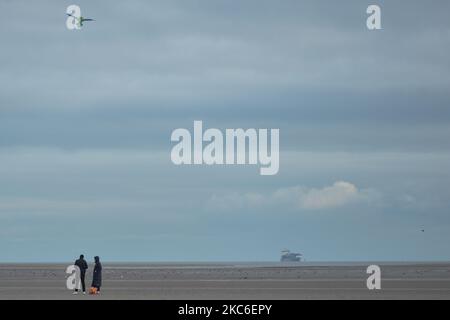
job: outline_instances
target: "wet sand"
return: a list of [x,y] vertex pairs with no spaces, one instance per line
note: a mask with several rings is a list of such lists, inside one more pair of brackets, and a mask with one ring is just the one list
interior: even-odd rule
[[[368,290],[366,286],[366,269],[369,264],[338,264],[334,265],[318,264],[241,264],[125,264],[104,263],[102,293],[96,296],[84,295],[73,295],[66,287],[66,277],[65,270],[68,264],[0,264],[0,299],[70,299],[79,300],[118,299],[248,299],[256,300],[263,299],[450,299],[450,263],[379,264],[382,272],[381,290]],[[90,285],[92,268],[90,264],[85,284]]]

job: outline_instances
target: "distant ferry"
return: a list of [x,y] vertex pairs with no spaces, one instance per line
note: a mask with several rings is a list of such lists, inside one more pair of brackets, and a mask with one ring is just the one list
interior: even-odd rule
[[291,253],[290,250],[289,250],[286,249],[281,252],[281,256],[280,261],[283,262],[300,262],[302,258],[302,254],[298,253]]

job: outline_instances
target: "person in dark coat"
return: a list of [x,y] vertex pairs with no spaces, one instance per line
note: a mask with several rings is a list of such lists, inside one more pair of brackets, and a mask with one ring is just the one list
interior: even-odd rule
[[100,292],[100,288],[102,284],[102,266],[100,262],[100,258],[97,256],[94,257],[95,261],[95,266],[93,272],[93,274],[92,287],[96,288],[98,293]]
[[[88,268],[87,262],[84,259],[84,255],[80,255],[79,259],[76,260],[74,264],[75,265],[79,268],[80,272],[80,279],[82,287],[83,294],[86,294],[85,285],[85,279],[86,271]],[[77,294],[78,292],[78,288],[76,288],[74,294]]]

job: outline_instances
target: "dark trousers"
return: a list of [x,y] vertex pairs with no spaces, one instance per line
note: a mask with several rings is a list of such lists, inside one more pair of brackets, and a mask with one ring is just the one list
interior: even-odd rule
[[[86,291],[85,288],[85,272],[81,272],[80,275],[80,279],[82,287],[82,291],[84,292]],[[78,289],[75,289],[75,291],[78,291]]]

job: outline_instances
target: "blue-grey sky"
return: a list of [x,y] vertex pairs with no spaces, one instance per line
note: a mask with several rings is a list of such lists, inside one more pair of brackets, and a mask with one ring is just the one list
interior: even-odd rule
[[[307,260],[448,260],[450,256],[450,152],[449,148],[450,126],[450,3],[446,1],[270,1],[262,0],[118,1],[0,1],[0,40],[0,261],[69,261],[82,252],[88,257],[99,255],[109,261],[277,261],[282,248],[303,252]],[[205,128],[280,128],[280,172],[274,176],[260,176],[258,166],[174,166],[170,160],[170,133],[177,128],[192,128],[194,120],[202,120]],[[95,18],[80,31],[67,30],[65,11],[69,4],[79,4],[83,16]],[[370,31],[366,28],[367,5],[380,4],[382,11],[382,30]]]

